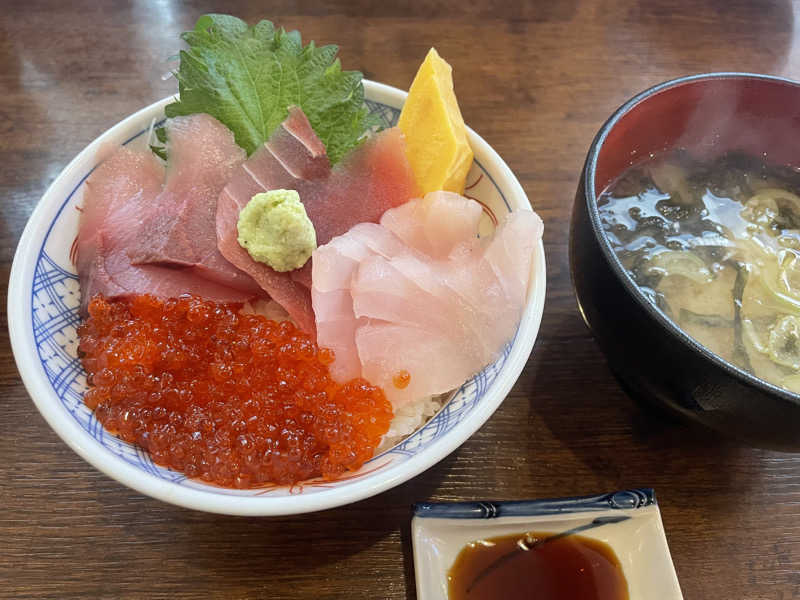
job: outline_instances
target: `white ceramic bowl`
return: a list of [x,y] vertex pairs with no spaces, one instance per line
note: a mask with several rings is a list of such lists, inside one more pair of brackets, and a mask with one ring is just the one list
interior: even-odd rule
[[[82,401],[87,381],[77,356],[79,286],[69,252],[77,231],[79,207],[86,178],[111,149],[121,144],[143,144],[152,121],[163,119],[164,106],[173,100],[170,96],[126,118],[91,143],[58,176],[34,210],[19,242],[10,277],[8,307],[10,337],[17,365],[30,396],[55,432],[84,459],[111,477],[144,494],[185,507],[212,512],[239,515],[285,515],[326,509],[367,498],[408,480],[444,458],[477,430],[500,405],[526,364],[538,332],[545,296],[545,263],[543,245],[537,248],[528,302],[515,337],[498,360],[464,384],[434,418],[400,444],[372,459],[359,470],[333,482],[316,480],[291,487],[273,487],[250,490],[223,489],[186,478],[183,474],[155,465],[146,453],[106,432]],[[468,193],[498,216],[512,210],[530,210],[526,195],[507,165],[484,140],[470,130],[469,135],[476,159],[468,178]],[[388,126],[395,124],[407,93],[369,80],[365,84],[368,107]],[[492,226],[487,215],[485,226]]]

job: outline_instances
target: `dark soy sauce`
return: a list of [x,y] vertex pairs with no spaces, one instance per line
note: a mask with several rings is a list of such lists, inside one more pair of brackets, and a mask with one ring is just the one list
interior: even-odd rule
[[619,560],[611,547],[603,542],[578,535],[555,537],[548,533],[525,533],[478,540],[467,545],[462,549],[448,573],[449,589],[448,600],[532,599],[541,600],[629,600],[627,584]]

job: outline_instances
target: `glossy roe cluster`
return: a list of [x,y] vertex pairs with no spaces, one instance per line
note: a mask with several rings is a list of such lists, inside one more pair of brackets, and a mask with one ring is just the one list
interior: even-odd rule
[[222,486],[245,488],[270,483],[295,483],[321,474],[328,479],[361,466],[373,453],[392,420],[392,408],[381,389],[359,378],[340,386],[331,379],[328,367],[334,356],[289,322],[274,322],[260,315],[239,315],[239,305],[219,304],[188,296],[164,301],[146,295],[111,301],[97,295],[89,302],[89,317],[79,328],[79,348],[90,385],[84,400],[107,430],[146,449],[156,463]]

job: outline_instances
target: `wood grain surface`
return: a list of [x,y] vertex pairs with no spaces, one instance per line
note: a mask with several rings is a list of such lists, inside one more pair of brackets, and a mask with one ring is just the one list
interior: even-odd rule
[[[406,89],[431,44],[454,66],[456,87],[464,117],[508,162],[546,223],[548,295],[540,334],[530,361],[507,400],[483,428],[444,461],[402,486],[357,504],[317,514],[287,518],[235,518],[192,512],[143,497],[94,470],[57,438],[37,412],[18,377],[4,324],[0,331],[0,598],[415,598],[409,536],[410,503],[423,500],[516,499],[586,494],[635,486],[655,487],[675,565],[686,599],[787,599],[800,597],[800,457],[743,447],[642,409],[622,392],[577,313],[567,270],[568,222],[579,173],[593,135],[613,110],[631,95],[659,81],[694,72],[734,70],[800,76],[800,10],[789,2],[760,0],[538,1],[310,1],[226,2],[143,0],[125,2],[4,0],[0,12],[0,278],[7,281],[16,244],[33,207],[59,172],[92,139],[125,116],[173,91],[174,82],[160,79],[180,44],[178,35],[205,12],[224,9],[252,22],[267,17],[320,43],[339,43],[344,67],[362,70],[367,77]],[[3,285],[2,312],[5,325],[6,289]]]

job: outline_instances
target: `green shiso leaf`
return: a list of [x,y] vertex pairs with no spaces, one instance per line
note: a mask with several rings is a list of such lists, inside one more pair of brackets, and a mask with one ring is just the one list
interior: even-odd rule
[[366,132],[377,125],[364,105],[364,92],[361,72],[343,71],[337,58],[338,47],[333,45],[318,47],[312,42],[303,46],[299,32],[276,29],[270,21],[264,20],[251,27],[237,17],[209,13],[199,18],[194,29],[181,35],[190,48],[180,52],[180,65],[176,74],[179,84],[179,100],[166,106],[167,117],[207,112],[231,129],[237,142],[249,155],[264,143],[288,114],[288,106],[297,105],[304,111],[317,135],[325,145],[330,161],[334,162],[360,142]]
[[151,151],[157,156],[163,160],[166,161],[168,157],[167,156],[166,148],[163,146],[150,145]]
[[154,129],[155,136],[158,143],[150,145],[151,151],[164,161],[167,161],[167,148],[166,150],[167,135],[165,127],[163,125]]

